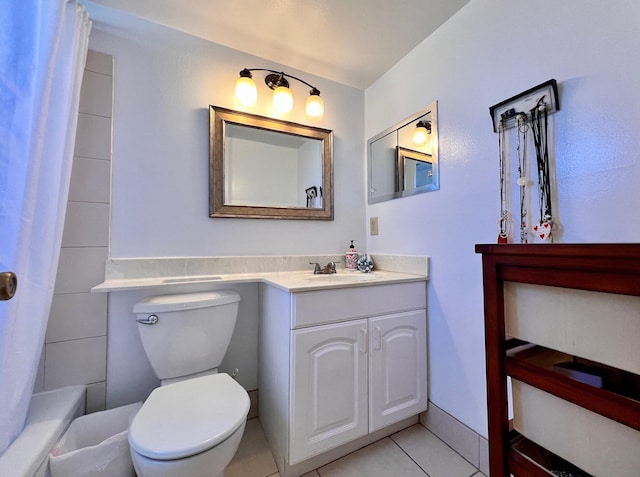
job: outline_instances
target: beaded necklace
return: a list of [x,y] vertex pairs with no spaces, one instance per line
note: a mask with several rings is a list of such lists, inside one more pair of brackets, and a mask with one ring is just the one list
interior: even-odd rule
[[498,235],[497,244],[507,243],[511,232],[511,221],[508,207],[509,201],[508,186],[507,188],[506,179],[507,173],[504,147],[505,133],[505,129],[503,121],[501,120],[498,125],[498,145],[500,172],[500,216],[498,220]]
[[518,178],[517,183],[519,187],[520,197],[520,243],[528,243],[527,222],[526,195],[526,187],[528,182],[527,175],[527,135],[529,128],[526,115],[523,113],[519,113],[516,119],[517,148],[518,162]]
[[539,240],[544,241],[552,241],[553,215],[552,216],[548,144],[548,114],[547,105],[543,102],[544,96],[531,111],[531,126],[536,156],[539,190],[539,208],[540,218],[538,223],[533,226],[533,230]]

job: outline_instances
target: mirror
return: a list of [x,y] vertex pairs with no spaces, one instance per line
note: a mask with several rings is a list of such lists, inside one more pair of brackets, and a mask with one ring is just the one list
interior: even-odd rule
[[333,167],[333,131],[226,109],[210,105],[210,217],[228,217],[333,220]]
[[[418,112],[370,139],[367,143],[368,157],[368,203],[371,204],[431,191],[439,189],[438,145],[437,126],[437,102],[433,102],[426,108]],[[426,134],[427,140],[421,145],[415,143],[414,136],[416,125],[421,121],[430,126],[430,133]]]

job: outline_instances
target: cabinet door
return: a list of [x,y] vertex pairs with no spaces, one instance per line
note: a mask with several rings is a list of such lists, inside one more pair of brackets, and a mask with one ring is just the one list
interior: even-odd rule
[[372,432],[423,411],[427,409],[427,363],[426,340],[426,310],[419,310],[369,319],[370,351],[370,362],[369,373],[370,387],[369,410],[369,431]]
[[368,433],[367,412],[367,320],[358,320],[350,322],[315,327],[303,330],[292,331],[292,348],[291,365],[292,369],[289,450],[289,464],[294,464],[364,435]]

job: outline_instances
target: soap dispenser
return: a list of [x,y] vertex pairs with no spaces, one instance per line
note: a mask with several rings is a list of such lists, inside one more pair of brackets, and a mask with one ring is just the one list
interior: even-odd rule
[[357,264],[358,254],[354,246],[354,240],[352,240],[348,250],[345,255],[345,269],[353,271],[357,270]]

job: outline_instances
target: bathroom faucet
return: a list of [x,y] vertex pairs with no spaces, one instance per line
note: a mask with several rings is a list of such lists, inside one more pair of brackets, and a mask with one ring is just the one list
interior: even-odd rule
[[336,272],[336,267],[335,262],[331,261],[323,268],[322,269],[318,262],[310,262],[311,265],[314,265],[314,274],[335,274]]

